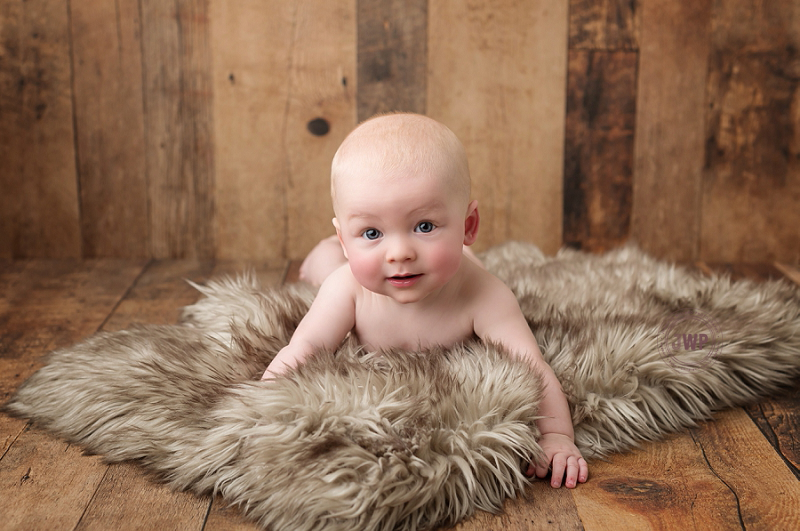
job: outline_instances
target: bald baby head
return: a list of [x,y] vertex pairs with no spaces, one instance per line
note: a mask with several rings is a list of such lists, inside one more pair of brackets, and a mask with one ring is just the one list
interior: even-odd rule
[[470,178],[465,150],[458,138],[444,125],[430,118],[421,115],[405,113],[396,113],[374,117],[364,122],[349,134],[339,148],[332,162],[331,187],[334,209],[337,209],[337,185],[347,179],[368,179],[370,175],[393,179],[414,179],[422,176],[440,178],[443,184],[465,208],[469,204],[470,190]]

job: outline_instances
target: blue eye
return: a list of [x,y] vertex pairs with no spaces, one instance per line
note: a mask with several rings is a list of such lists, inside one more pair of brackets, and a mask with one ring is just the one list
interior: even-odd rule
[[425,233],[429,233],[433,231],[436,225],[428,221],[423,221],[418,224],[415,228],[415,232]]
[[362,231],[362,237],[368,240],[375,240],[381,237],[382,233],[378,230],[374,228],[370,228]]

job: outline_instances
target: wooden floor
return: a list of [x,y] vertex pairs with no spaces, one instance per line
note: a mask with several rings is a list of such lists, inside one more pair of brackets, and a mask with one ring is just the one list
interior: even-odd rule
[[[493,530],[576,529],[599,530],[696,529],[798,530],[800,524],[800,395],[796,390],[745,409],[722,411],[714,421],[633,452],[591,464],[590,481],[574,490],[554,490],[538,480],[529,487],[530,500],[510,500],[503,515],[478,514],[458,527],[461,531]],[[99,330],[118,330],[135,323],[175,323],[179,307],[193,302],[198,294],[183,279],[201,281],[217,273],[237,271],[243,265],[184,262],[89,261],[85,262],[26,261],[0,264],[0,401],[5,402],[16,388],[41,365],[44,352],[71,344]],[[140,468],[131,464],[105,465],[99,456],[84,456],[80,450],[28,426],[24,421],[0,415],[0,529],[63,530],[80,529],[237,530],[256,529],[232,510],[226,510],[220,500],[174,492],[149,480]],[[712,267],[696,264],[705,271],[725,269],[735,276],[761,279],[787,277],[800,284],[799,269],[776,264]],[[296,278],[296,263],[279,268],[255,267],[264,284],[272,285]]]

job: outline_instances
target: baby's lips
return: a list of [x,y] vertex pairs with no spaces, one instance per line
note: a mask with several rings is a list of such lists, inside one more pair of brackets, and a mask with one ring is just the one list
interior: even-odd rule
[[396,287],[402,288],[414,286],[418,280],[422,275],[420,274],[415,274],[413,275],[399,276],[388,277],[387,280],[389,283]]

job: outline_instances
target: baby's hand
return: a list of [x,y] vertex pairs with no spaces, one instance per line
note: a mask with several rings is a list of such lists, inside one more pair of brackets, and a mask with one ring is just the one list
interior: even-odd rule
[[539,478],[544,478],[548,472],[548,465],[551,465],[551,478],[550,483],[553,488],[560,488],[563,478],[565,487],[574,488],[578,482],[583,483],[588,480],[588,467],[587,463],[569,436],[557,433],[544,433],[539,442],[546,456],[546,462],[530,464],[526,473],[529,477],[535,474]]

